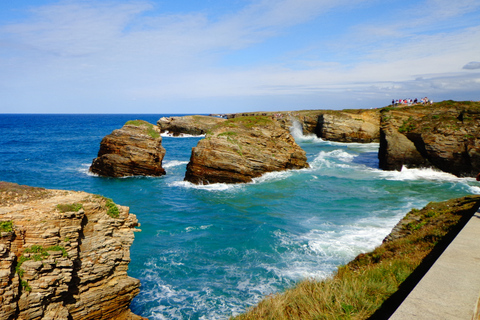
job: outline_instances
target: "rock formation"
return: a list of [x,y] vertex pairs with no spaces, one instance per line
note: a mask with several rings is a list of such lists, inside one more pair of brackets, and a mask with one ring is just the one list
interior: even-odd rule
[[183,134],[194,135],[202,135],[206,134],[208,130],[220,123],[225,121],[225,119],[217,117],[196,115],[192,116],[170,117],[163,117],[157,121],[157,125],[162,133],[168,133],[174,136],[178,136]]
[[[313,134],[325,140],[341,142],[357,142],[362,143],[375,142],[379,142],[380,112],[375,109],[371,110],[359,109],[354,110],[308,110],[281,112],[262,112],[250,114],[250,116],[266,115],[272,116],[280,122],[284,128],[290,128],[295,120],[301,124],[304,135]],[[245,114],[228,114],[227,118],[236,118]]]
[[431,167],[460,176],[476,176],[480,171],[480,102],[463,102],[445,101],[427,106],[421,105],[417,106],[398,108],[386,108],[382,110],[381,125],[381,135],[379,155],[379,163],[381,168],[387,170],[400,170],[403,166],[412,167]]
[[51,190],[22,186],[0,181],[0,319],[117,319],[124,320],[145,319],[131,313],[129,309],[130,302],[139,291],[139,280],[129,277],[127,271],[130,258],[129,249],[134,239],[134,228],[139,225],[135,215],[129,214],[129,208],[116,205],[109,199],[82,192]]
[[165,149],[161,146],[162,139],[156,127],[150,123],[140,120],[129,121],[120,129],[114,130],[113,132],[102,139],[98,156],[93,161],[89,171],[102,176],[113,177],[135,176],[137,175],[150,176],[160,176],[165,174],[165,170],[162,167],[162,163],[165,153]]
[[379,141],[380,131],[379,132],[380,115],[377,110],[359,110],[355,112],[351,111],[352,112],[340,111],[334,111],[321,114],[318,118],[318,122],[315,131],[318,137],[329,141],[346,142],[355,142],[366,143]]
[[230,119],[215,127],[193,148],[190,161],[188,165],[185,180],[198,184],[221,183],[236,183],[249,182],[267,172],[305,168],[309,167],[305,153],[295,142],[290,133],[275,120],[270,117],[258,116],[249,116]]

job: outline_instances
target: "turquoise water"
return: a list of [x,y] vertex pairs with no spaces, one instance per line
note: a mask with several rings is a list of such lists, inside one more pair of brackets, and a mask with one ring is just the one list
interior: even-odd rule
[[479,183],[472,178],[458,178],[449,174],[427,170],[405,169],[400,172],[384,172],[378,169],[377,144],[349,144],[329,142],[301,135],[297,127],[292,129],[295,139],[307,153],[311,169],[267,174],[250,184],[197,186],[182,181],[191,150],[202,137],[162,138],[167,154],[163,162],[168,175],[161,177],[101,178],[88,173],[88,167],[98,151],[101,139],[131,119],[141,119],[154,123],[163,115],[0,115],[0,180],[48,188],[86,191],[113,198],[115,202],[130,207],[131,213],[136,214],[142,226],[131,249],[130,275],[141,280],[141,292],[134,300],[131,307],[135,313],[151,319],[225,319],[255,304],[266,295],[284,290],[304,278],[323,278],[334,272],[337,266],[346,263],[360,253],[374,249],[409,209],[422,207],[430,201],[438,201],[480,192]]

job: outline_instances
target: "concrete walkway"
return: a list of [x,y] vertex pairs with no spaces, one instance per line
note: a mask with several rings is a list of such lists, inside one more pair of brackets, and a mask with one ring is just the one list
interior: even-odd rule
[[[467,320],[474,320],[474,312],[479,303],[480,291],[480,209],[469,221],[421,280],[389,319],[394,320],[409,320],[413,319],[432,320],[448,320],[452,319]],[[480,319],[476,314],[475,320]]]

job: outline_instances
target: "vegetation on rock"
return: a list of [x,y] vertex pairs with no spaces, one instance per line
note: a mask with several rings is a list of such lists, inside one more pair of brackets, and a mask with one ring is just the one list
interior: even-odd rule
[[[436,258],[480,206],[480,196],[467,196],[467,197],[435,203],[430,203],[421,210],[413,209],[396,226],[390,236],[385,239],[384,243],[371,252],[357,256],[352,262],[339,268],[333,276],[323,281],[305,280],[283,293],[269,296],[245,313],[234,318],[238,320],[259,319],[293,320],[324,319],[367,319],[373,315],[378,315],[385,310],[396,310],[390,304],[397,303],[388,299],[407,281],[413,278],[412,273],[420,266],[431,265]],[[413,279],[408,285],[412,287],[417,283]]]

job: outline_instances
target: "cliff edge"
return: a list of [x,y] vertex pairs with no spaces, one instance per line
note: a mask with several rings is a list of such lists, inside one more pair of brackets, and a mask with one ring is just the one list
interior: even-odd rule
[[381,113],[379,161],[380,168],[386,170],[400,170],[403,166],[412,167],[431,167],[460,176],[466,176],[475,177],[480,171],[480,103],[467,101],[459,102],[449,100],[431,105],[420,105],[398,108],[384,108]]
[[139,225],[135,215],[129,213],[129,208],[114,204],[110,199],[82,192],[52,190],[30,187],[0,181],[0,319],[111,319],[130,320],[145,319],[132,313],[129,309],[130,301],[139,293],[140,281],[128,276],[127,271],[130,260],[130,247],[134,239],[135,227]]

